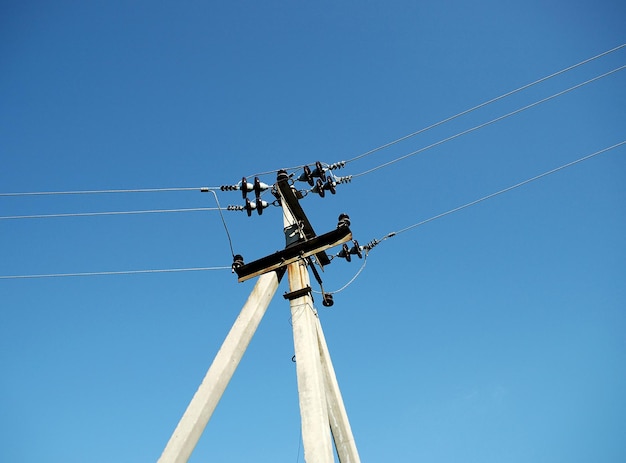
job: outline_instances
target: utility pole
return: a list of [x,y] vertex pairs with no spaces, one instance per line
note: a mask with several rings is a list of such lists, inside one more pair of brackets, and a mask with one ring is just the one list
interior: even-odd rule
[[[360,461],[339,388],[317,312],[314,308],[310,290],[310,279],[306,259],[301,259],[287,266],[291,294],[298,294],[308,288],[308,292],[299,297],[290,299],[300,408],[304,456],[306,463],[330,463],[334,461],[330,436],[331,430],[341,463],[355,463]],[[297,209],[289,199],[290,192],[279,177],[279,188],[284,219],[285,232],[289,246],[290,231],[302,228],[290,207]],[[307,239],[302,231],[299,240]]]
[[[285,171],[279,171],[274,193],[282,206],[286,249],[245,265],[240,255],[234,257],[233,269],[237,274],[240,282],[259,275],[258,281],[216,356],[203,381],[176,428],[160,458],[158,463],[182,463],[188,460],[259,324],[286,270],[288,274],[290,292],[283,296],[290,301],[304,454],[306,463],[330,463],[334,462],[331,432],[340,463],[361,463],[317,312],[313,304],[308,266],[313,264],[313,256],[320,266],[330,264],[330,259],[324,250],[343,243],[345,255],[347,249],[345,243],[352,237],[347,216],[342,214],[336,230],[317,236],[298,202],[298,197]],[[324,305],[332,305],[332,297],[324,293]],[[246,199],[248,214],[252,209],[250,201]],[[317,280],[322,283],[316,270],[312,267]],[[244,177],[241,189],[248,188]],[[257,203],[261,202],[257,188]],[[255,178],[255,185],[261,184]]]
[[182,463],[187,462],[236,369],[277,289],[281,278],[284,274],[284,270],[277,270],[260,276],[248,299],[214,359],[206,375],[178,424],[158,461],[160,463]]

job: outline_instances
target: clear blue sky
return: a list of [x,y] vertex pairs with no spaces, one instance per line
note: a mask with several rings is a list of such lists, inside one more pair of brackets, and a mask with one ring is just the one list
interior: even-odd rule
[[[349,1],[339,2],[5,1],[0,8],[0,193],[214,186],[237,183],[243,175],[310,163],[344,161],[626,42],[626,5],[619,1]],[[626,245],[626,148],[621,146],[563,171],[393,237],[372,250],[362,274],[325,309],[315,298],[363,462],[493,463],[626,462]],[[149,462],[157,459],[254,284],[238,282],[228,270],[177,273],[0,280],[0,462]],[[351,215],[353,234],[363,244],[622,141],[626,140],[626,69],[547,102],[339,186],[334,197],[307,196],[302,204],[319,234],[332,229],[341,211]],[[217,211],[152,214],[0,220],[0,276],[230,266],[231,252]],[[283,283],[190,461],[302,462],[292,334]],[[626,64],[626,47],[425,133],[348,164],[338,175],[357,174],[498,117]],[[154,193],[29,196],[0,196],[0,216],[215,207],[213,196],[196,190]],[[271,207],[261,216],[224,212],[235,250],[250,261],[283,247],[281,210]],[[336,261],[324,271],[325,289],[337,290],[353,277],[361,263]],[[241,204],[240,192],[218,192],[222,205]],[[274,173],[261,178],[273,184]]]

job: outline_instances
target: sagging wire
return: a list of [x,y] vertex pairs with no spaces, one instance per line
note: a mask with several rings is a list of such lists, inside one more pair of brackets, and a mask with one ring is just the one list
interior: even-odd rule
[[360,275],[365,268],[367,261],[367,257],[369,250],[367,250],[364,255],[363,262],[359,269],[353,277],[343,286],[337,290],[325,292],[323,291],[312,290],[313,293],[324,295],[324,294],[328,294],[333,295],[339,293],[343,291],[351,285]]
[[232,257],[234,258],[235,256],[234,250],[233,248],[231,236],[228,229],[218,198],[216,192],[212,189],[203,189],[202,192],[211,192],[214,196],[221,219],[227,236]]
[[220,210],[218,208],[206,207],[199,207],[197,208],[162,209],[146,210],[118,211],[96,212],[72,213],[40,214],[8,216],[0,216],[0,220],[32,219],[51,218],[82,217],[101,216],[124,215],[154,214],[161,213],[189,212],[208,211]]
[[585,161],[626,144],[626,140],[599,150],[570,162],[505,188],[454,208],[396,231],[388,233],[379,239],[375,239],[367,245],[368,251],[383,241],[410,230],[470,207],[500,195],[521,187],[535,181]]
[[184,272],[203,271],[226,270],[231,270],[231,266],[220,266],[216,267],[203,267],[181,268],[159,269],[136,270],[120,271],[79,272],[71,273],[36,274],[18,275],[0,275],[0,280],[33,279],[68,277],[100,276],[123,275],[149,274],[164,273],[175,273]]
[[522,107],[498,117],[460,132],[431,144],[389,161],[372,168],[350,176],[353,178],[363,176],[418,154],[475,131],[517,114],[558,97],[622,70],[626,68],[626,64],[578,84]]
[[113,189],[91,190],[56,191],[26,192],[0,193],[0,197],[40,196],[55,195],[78,195],[101,194],[137,193],[171,192],[184,191],[192,191],[215,190],[219,189],[219,187],[185,187],[175,188],[156,188],[134,189]]
[[397,139],[370,150],[352,158],[347,161],[343,161],[344,165],[370,155],[432,129],[498,101],[515,94],[560,75],[626,47],[626,43],[618,46],[601,53],[565,68],[508,92],[477,105],[433,124]]

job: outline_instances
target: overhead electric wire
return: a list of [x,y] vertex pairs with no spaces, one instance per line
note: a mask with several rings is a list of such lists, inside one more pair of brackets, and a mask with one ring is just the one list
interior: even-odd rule
[[[367,249],[363,259],[363,262],[359,269],[355,274],[348,282],[338,289],[334,291],[325,291],[326,294],[336,294],[343,291],[353,283],[359,276],[365,268],[367,261],[367,253],[368,253]],[[324,294],[320,291],[312,290],[313,293],[320,294]]]
[[482,197],[434,216],[411,225],[394,232],[389,233],[379,240],[375,240],[376,244],[392,237],[454,213],[470,207],[500,195],[508,192],[555,173],[590,159],[613,149],[617,148],[626,144],[625,140],[565,164],[530,178],[508,187]]
[[460,132],[419,149],[372,168],[357,174],[353,174],[351,178],[354,178],[368,174],[433,148],[447,142],[495,123],[551,100],[603,78],[625,69],[626,64],[590,79],[527,105],[493,119]]
[[[626,43],[620,45],[551,74],[484,102],[419,130],[387,143],[345,161],[345,163],[350,163],[403,141],[465,115],[524,90],[570,71],[626,47]],[[117,189],[57,191],[13,192],[0,193],[0,197],[40,196],[47,195],[74,195],[97,194],[128,193],[142,193],[165,192],[215,190],[220,190],[220,187],[174,187],[170,188]],[[280,170],[294,171],[303,168],[305,164],[297,166],[260,172],[245,177],[248,178],[276,173]]]
[[248,179],[253,177],[267,175],[276,173],[282,170],[289,172],[290,171],[295,171],[303,168],[307,165],[305,164],[297,166],[271,170],[263,172],[260,172],[244,177]]
[[[373,241],[374,245],[370,245],[366,250],[366,255],[376,245],[385,240],[438,219],[472,206],[525,185],[532,182],[597,156],[610,150],[626,145],[626,140],[625,140],[570,162],[508,187],[457,207],[406,227],[394,232],[389,233],[380,239]],[[160,269],[138,270],[70,273],[38,274],[22,275],[8,275],[0,276],[0,280],[28,279],[62,277],[117,275],[184,272],[197,271],[222,270],[232,270],[231,266],[222,266],[218,267],[204,267]],[[362,271],[365,266],[365,260],[364,264],[354,277],[346,285],[336,292],[343,290],[355,280]]]
[[227,236],[232,256],[235,257],[234,249],[233,248],[231,236],[228,229],[218,198],[216,192],[212,190],[209,190],[214,196],[216,203],[218,207],[217,208],[220,214],[221,219]]
[[175,187],[173,188],[156,188],[134,189],[113,189],[91,190],[58,191],[23,192],[18,192],[0,193],[0,197],[40,196],[51,195],[79,195],[102,194],[131,193],[144,193],[167,192],[194,191],[201,191],[202,189],[213,190],[219,190],[219,187]]
[[98,216],[127,215],[149,214],[183,212],[210,211],[220,210],[220,208],[210,207],[200,207],[196,208],[163,209],[145,210],[119,211],[95,212],[71,213],[43,214],[24,215],[6,216],[0,216],[0,220],[30,219],[51,218],[79,217]]
[[182,268],[158,269],[139,270],[119,271],[86,272],[72,273],[33,274],[27,275],[10,275],[0,276],[0,280],[31,279],[51,278],[70,277],[93,276],[126,275],[144,274],[167,273],[189,272],[196,271],[230,270],[232,270],[230,266],[220,266],[218,267],[204,267]]
[[451,121],[498,101],[527,89],[531,87],[572,70],[576,68],[612,53],[622,48],[626,47],[626,43],[618,46],[556,72],[527,84],[489,100],[449,117],[424,128],[387,143],[359,155],[344,162],[349,163],[357,160],[389,147]]

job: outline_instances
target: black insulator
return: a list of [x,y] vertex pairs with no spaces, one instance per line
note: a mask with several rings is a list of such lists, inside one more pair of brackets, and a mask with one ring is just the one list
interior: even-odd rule
[[303,173],[297,179],[301,181],[305,181],[311,186],[315,185],[314,184],[313,175],[311,171],[310,167],[305,165],[303,169]]
[[338,223],[337,228],[339,228],[343,226],[345,226],[349,227],[351,223],[348,215],[344,213],[343,213],[339,215],[338,219]]
[[344,243],[341,250],[337,255],[338,257],[347,259],[346,260],[346,261],[351,262],[351,259],[350,250],[347,245],[347,244]]
[[314,177],[319,177],[324,183],[326,180],[326,176],[325,171],[320,161],[316,161],[315,166],[315,170],[312,171],[311,174]]
[[269,205],[266,201],[264,201],[259,198],[258,198],[256,202],[256,207],[258,214],[258,215],[262,215],[264,209],[270,206]]
[[316,182],[315,187],[311,190],[314,192],[319,194],[319,196],[323,198],[325,195],[324,185],[321,179],[318,178]]
[[254,185],[248,182],[247,181],[246,177],[242,177],[242,180],[239,188],[240,188],[242,192],[242,196],[245,200],[247,193],[254,190]]
[[248,198],[244,198],[246,199],[246,202],[244,208],[246,210],[248,217],[250,217],[252,213],[252,209],[253,211],[256,207],[256,205],[253,201],[252,203]]
[[242,267],[244,265],[244,261],[242,255],[237,255],[233,256],[233,262],[232,267],[233,271],[238,268]]
[[333,306],[334,302],[333,299],[333,295],[328,293],[325,293],[323,296],[322,305],[326,307],[330,307]]
[[325,191],[326,190],[329,190],[333,195],[336,194],[336,190],[335,185],[336,185],[334,181],[330,179],[327,179],[327,180],[323,187]]
[[277,176],[277,182],[286,181],[289,179],[289,176],[286,170],[282,170],[282,169],[278,171]]
[[362,258],[362,251],[357,240],[353,240],[354,245],[350,250],[350,254],[356,255],[360,258]]

